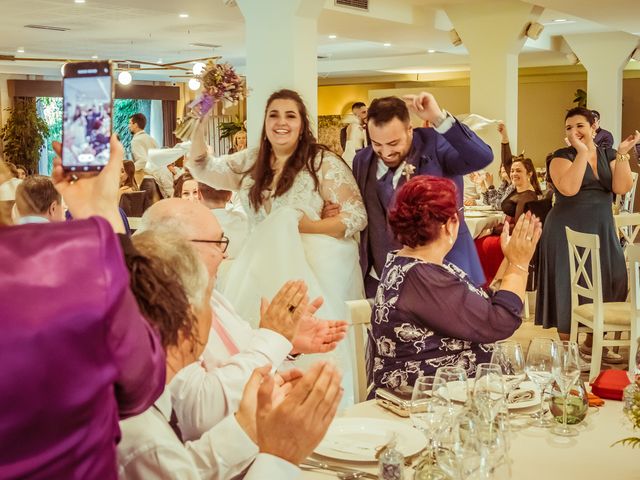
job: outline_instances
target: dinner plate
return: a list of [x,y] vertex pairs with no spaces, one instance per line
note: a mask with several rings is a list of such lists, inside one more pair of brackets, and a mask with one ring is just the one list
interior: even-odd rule
[[[520,409],[532,407],[540,405],[540,394],[539,387],[534,382],[528,381],[522,381],[517,389],[522,390],[529,390],[533,391],[533,397],[530,399],[507,404],[508,409]],[[447,383],[447,387],[451,400],[458,402],[466,402],[466,392],[462,381],[453,381]],[[473,389],[473,378],[468,381],[469,389]]]
[[377,450],[384,446],[391,438],[394,432],[397,437],[396,449],[406,457],[413,455],[425,447],[426,441],[422,433],[408,424],[397,421],[364,417],[356,418],[351,418],[337,418],[333,421],[324,438],[315,450],[314,453],[333,459],[352,461],[372,462],[377,461],[376,456]]
[[490,216],[491,214],[490,212],[478,211],[465,211],[464,216],[467,218],[482,218]]
[[464,208],[466,212],[466,210],[475,211],[494,211],[494,207],[487,205],[476,205],[474,206],[465,206]]

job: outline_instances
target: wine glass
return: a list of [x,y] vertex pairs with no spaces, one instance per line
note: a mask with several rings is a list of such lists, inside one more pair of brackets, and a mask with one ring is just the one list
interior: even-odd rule
[[580,376],[579,357],[578,346],[576,342],[567,341],[557,342],[558,348],[558,352],[557,359],[553,367],[553,375],[563,396],[563,423],[554,427],[552,433],[563,436],[576,436],[578,433],[577,428],[567,425],[568,398],[571,388]]
[[[465,402],[469,399],[468,390],[468,379],[465,369],[461,367],[445,366],[437,369],[435,376],[436,380],[442,380],[446,387],[446,394],[449,400],[464,400]],[[451,405],[452,411],[455,410],[452,403]]]
[[476,376],[474,386],[474,402],[482,420],[489,426],[489,438],[493,434],[496,416],[500,410],[504,408],[505,404],[505,386],[500,367],[498,365],[490,363],[482,363],[477,365]]
[[525,360],[521,344],[517,342],[509,340],[503,340],[495,343],[494,350],[491,359],[491,363],[499,365],[501,369],[507,390],[507,400],[510,393],[515,390],[526,377],[525,368]]
[[548,338],[533,338],[530,343],[526,361],[525,370],[529,378],[540,387],[540,409],[538,414],[538,418],[533,420],[532,425],[543,428],[548,428],[554,424],[551,420],[545,419],[544,404],[544,393],[546,388],[551,385],[554,379],[553,369],[558,357],[558,349],[555,341]]
[[449,412],[449,400],[445,394],[446,390],[446,385],[442,379],[438,379],[434,376],[422,376],[417,379],[413,388],[410,409],[410,417],[414,426],[423,432],[427,439],[427,449],[426,456],[432,457],[434,450],[437,445],[438,436],[440,432],[446,424],[445,420]]

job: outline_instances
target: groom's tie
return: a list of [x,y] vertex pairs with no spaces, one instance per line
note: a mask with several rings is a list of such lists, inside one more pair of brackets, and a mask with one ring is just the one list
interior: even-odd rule
[[388,210],[393,198],[395,191],[393,183],[393,180],[397,167],[395,168],[389,168],[385,174],[378,181],[380,186],[381,198],[385,210]]

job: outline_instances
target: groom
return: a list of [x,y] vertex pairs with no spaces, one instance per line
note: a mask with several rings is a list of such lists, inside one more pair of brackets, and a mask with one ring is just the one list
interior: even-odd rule
[[[463,175],[484,168],[492,162],[493,156],[491,149],[469,129],[446,111],[441,110],[433,95],[424,92],[418,95],[405,96],[404,101],[396,97],[379,98],[373,101],[368,112],[368,123],[371,145],[358,152],[353,161],[353,171],[364,201],[368,216],[368,225],[361,235],[360,247],[360,260],[367,297],[373,298],[389,251],[403,247],[393,240],[387,224],[387,212],[392,205],[395,192],[413,175],[432,175],[451,179],[457,185],[458,205],[462,208]],[[467,227],[461,210],[459,215],[460,223],[458,238],[446,259],[465,271],[474,283],[481,285],[485,281],[472,238]],[[409,110],[427,122],[435,128],[411,128]]]

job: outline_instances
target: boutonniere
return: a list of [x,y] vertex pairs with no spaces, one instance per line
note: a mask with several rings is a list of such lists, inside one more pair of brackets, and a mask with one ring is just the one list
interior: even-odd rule
[[415,173],[416,167],[415,165],[407,163],[404,164],[402,175],[405,176],[407,181],[410,180],[411,176]]

